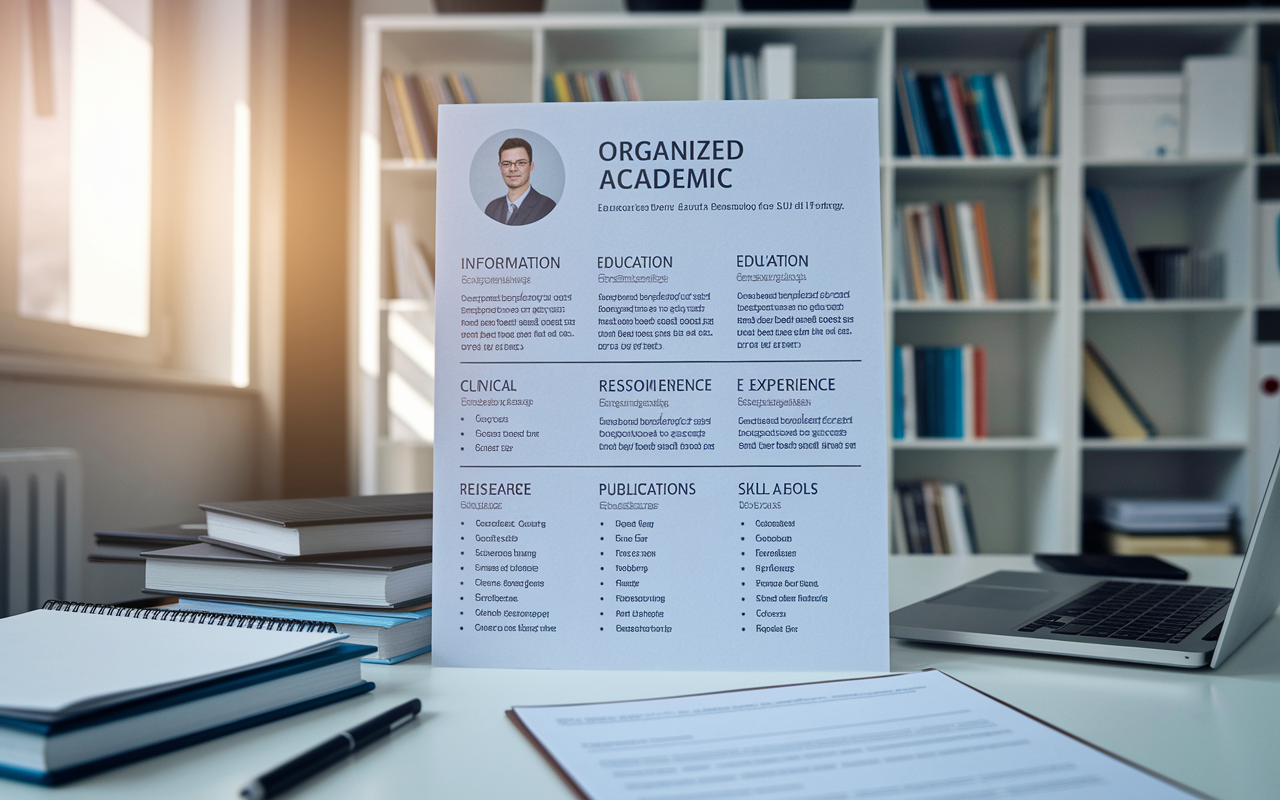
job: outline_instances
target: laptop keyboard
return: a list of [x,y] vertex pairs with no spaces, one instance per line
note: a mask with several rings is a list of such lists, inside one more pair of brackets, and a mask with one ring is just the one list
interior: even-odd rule
[[1086,594],[1020,628],[1023,633],[1047,629],[1054,635],[1086,637],[1161,643],[1179,643],[1231,600],[1232,589],[1118,581],[1109,581],[1099,585]]

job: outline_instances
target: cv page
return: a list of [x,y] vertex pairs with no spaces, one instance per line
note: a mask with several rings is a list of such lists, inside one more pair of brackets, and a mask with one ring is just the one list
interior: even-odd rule
[[441,106],[437,187],[434,586],[433,663],[443,666],[619,669],[812,670],[888,669],[885,343],[876,103],[869,100],[670,102]]

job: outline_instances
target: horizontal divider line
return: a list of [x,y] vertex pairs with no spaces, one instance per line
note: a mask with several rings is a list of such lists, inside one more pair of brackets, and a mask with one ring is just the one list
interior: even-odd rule
[[860,363],[863,359],[803,359],[780,359],[776,360],[648,360],[622,361],[612,360],[598,361],[594,360],[590,361],[463,361],[458,364],[477,364],[500,365],[525,364],[531,365],[538,364],[542,365],[551,364],[743,364],[766,363]]
[[855,468],[863,466],[859,464],[764,464],[760,465],[750,464],[733,464],[731,465],[491,465],[459,465],[464,469],[472,468],[483,469],[537,469],[541,468],[552,469],[687,469],[710,468],[717,469],[748,468]]

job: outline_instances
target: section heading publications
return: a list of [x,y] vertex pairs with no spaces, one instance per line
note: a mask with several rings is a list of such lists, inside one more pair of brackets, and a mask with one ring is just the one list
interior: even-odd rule
[[877,106],[871,99],[723,103],[547,104],[441,106],[437,187],[437,327],[435,451],[434,663],[439,666],[616,669],[886,670],[888,666],[885,354]]

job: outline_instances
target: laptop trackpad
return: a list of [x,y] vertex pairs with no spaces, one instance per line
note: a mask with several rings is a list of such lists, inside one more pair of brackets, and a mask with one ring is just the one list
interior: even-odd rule
[[1032,608],[1043,603],[1052,592],[1038,589],[993,587],[989,586],[963,586],[953,591],[927,601],[933,603],[1010,610],[1023,610]]

